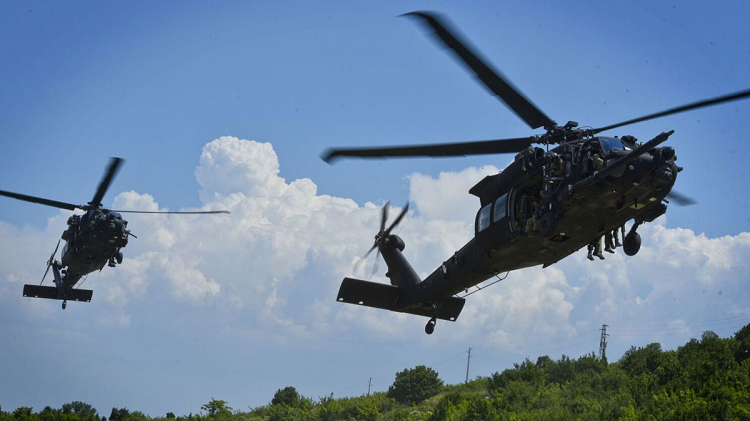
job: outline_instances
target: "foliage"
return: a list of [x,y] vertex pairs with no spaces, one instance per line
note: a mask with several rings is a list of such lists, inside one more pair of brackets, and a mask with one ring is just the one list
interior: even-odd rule
[[[616,362],[600,361],[593,353],[574,359],[563,355],[558,361],[543,355],[534,361],[527,359],[501,372],[463,384],[443,386],[435,371],[423,366],[401,371],[387,393],[380,392],[367,396],[336,398],[331,394],[315,401],[301,395],[291,386],[278,390],[269,404],[245,412],[232,410],[226,401],[214,399],[201,407],[208,415],[177,416],[170,412],[163,418],[151,418],[140,412],[121,408],[112,408],[109,421],[211,421],[215,419],[236,421],[317,420],[329,421],[344,420],[442,421],[447,420],[591,420],[598,419],[645,420],[717,419],[750,420],[750,324],[728,338],[721,338],[713,332],[706,332],[698,339],[692,339],[677,349],[664,351],[658,343],[631,348]],[[56,409],[47,406],[36,414],[31,407],[20,407],[10,412],[0,411],[0,421],[107,421],[90,405],[77,400]]]
[[400,403],[407,404],[418,403],[438,393],[443,386],[443,382],[439,378],[437,372],[430,368],[421,365],[411,369],[405,369],[404,371],[397,373],[394,383],[388,388],[388,396],[393,398]]
[[283,389],[277,390],[271,402],[272,405],[285,405],[291,407],[299,407],[301,402],[299,394],[294,387],[288,386]]
[[200,409],[207,411],[210,417],[230,417],[232,414],[232,408],[228,406],[227,402],[223,400],[218,400],[211,397],[211,401],[203,405]]

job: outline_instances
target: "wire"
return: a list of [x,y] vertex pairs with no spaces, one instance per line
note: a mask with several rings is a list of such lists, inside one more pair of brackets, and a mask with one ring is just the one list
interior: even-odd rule
[[673,330],[682,330],[689,327],[706,327],[730,323],[734,323],[742,321],[750,321],[750,316],[737,316],[735,317],[702,321],[691,322],[678,325],[670,324],[655,325],[651,326],[645,325],[641,328],[637,327],[633,328],[623,328],[611,327],[610,331],[624,333],[653,332],[657,332]]
[[440,361],[436,363],[431,364],[430,367],[434,367],[444,363],[460,356],[467,353],[467,351],[462,351],[462,352]]

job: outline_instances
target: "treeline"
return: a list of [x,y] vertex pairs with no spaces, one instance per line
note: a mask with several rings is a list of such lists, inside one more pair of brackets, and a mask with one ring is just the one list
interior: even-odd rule
[[0,410],[0,421],[104,421],[177,420],[184,421],[217,420],[236,421],[269,420],[527,420],[611,419],[632,420],[750,420],[750,323],[728,338],[722,338],[710,331],[672,351],[663,351],[657,342],[641,348],[632,347],[618,362],[608,363],[591,354],[574,359],[564,356],[557,361],[544,356],[534,361],[526,360],[510,369],[460,385],[444,385],[434,370],[421,366],[399,372],[388,391],[365,396],[337,399],[330,395],[316,400],[302,396],[291,386],[277,391],[269,404],[246,411],[234,410],[226,401],[213,399],[201,407],[201,413],[176,417],[172,412],[163,417],[149,417],[142,413],[124,408],[113,408],[108,419],[84,402],[72,402],[59,409],[45,408],[38,413],[25,406],[8,413]]

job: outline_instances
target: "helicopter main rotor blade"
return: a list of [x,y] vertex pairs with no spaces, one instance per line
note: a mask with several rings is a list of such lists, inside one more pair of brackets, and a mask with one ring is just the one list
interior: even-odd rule
[[110,212],[125,213],[153,214],[230,214],[231,212],[227,210],[209,211],[148,211],[126,210],[109,210]]
[[112,157],[110,161],[109,165],[101,181],[100,182],[96,192],[90,204],[94,206],[101,206],[101,202],[105,194],[123,161],[123,158]]
[[0,195],[9,197],[25,201],[49,206],[69,210],[74,210],[81,207],[81,206],[63,202],[47,199],[5,191],[0,190]]
[[469,47],[469,43],[460,39],[458,33],[455,29],[450,29],[450,26],[442,16],[433,12],[417,11],[403,15],[406,16],[420,18],[434,30],[434,35],[447,47],[452,50],[486,87],[497,96],[533,129],[540,127],[553,127],[557,124],[547,116],[533,104],[498,71],[493,69],[476,53]]
[[741,99],[750,96],[750,89],[743,91],[689,104],[673,108],[660,112],[633,119],[596,129],[593,130],[593,133],[597,133],[616,128],[661,117],[686,111]]
[[340,157],[348,157],[380,159],[398,157],[449,157],[471,155],[492,154],[513,153],[521,151],[534,143],[539,141],[535,136],[522,138],[500,139],[438,144],[395,146],[380,148],[329,148],[320,156],[324,161],[330,164]]
[[674,203],[679,206],[688,206],[699,203],[696,200],[688,196],[674,190],[672,190],[668,195],[667,193],[667,198]]

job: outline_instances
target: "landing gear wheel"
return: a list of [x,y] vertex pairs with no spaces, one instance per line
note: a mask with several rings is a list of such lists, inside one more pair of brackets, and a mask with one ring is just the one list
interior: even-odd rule
[[541,216],[538,222],[538,230],[541,235],[547,237],[553,234],[555,230],[557,223],[556,218],[553,211],[549,211]]
[[626,236],[623,241],[623,249],[626,255],[633,256],[638,253],[641,246],[641,236],[637,233],[633,233]]
[[65,310],[67,305],[67,301],[65,299],[62,304],[62,309]]
[[120,251],[118,251],[115,257],[116,260],[118,264],[121,264],[123,260],[123,253]]
[[434,331],[434,329],[436,324],[436,320],[433,316],[428,322],[425,327],[425,333],[429,335],[431,335]]

